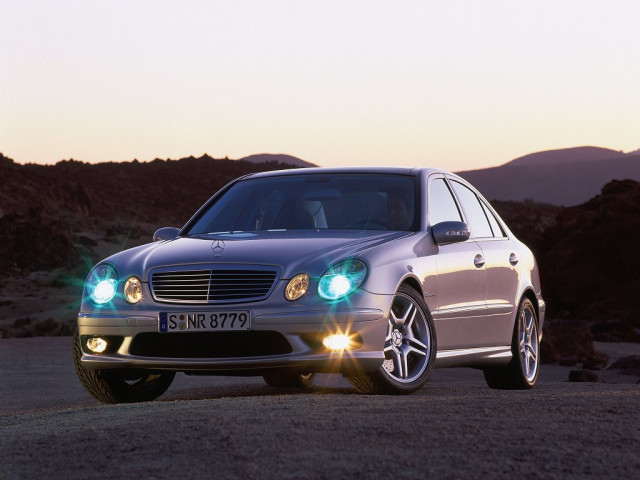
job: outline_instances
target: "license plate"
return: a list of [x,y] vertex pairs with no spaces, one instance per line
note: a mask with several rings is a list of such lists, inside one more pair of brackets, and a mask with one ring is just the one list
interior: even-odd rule
[[163,333],[170,332],[189,332],[212,331],[239,331],[251,329],[251,316],[249,311],[230,311],[226,312],[195,312],[181,313],[161,312],[159,315],[159,332]]

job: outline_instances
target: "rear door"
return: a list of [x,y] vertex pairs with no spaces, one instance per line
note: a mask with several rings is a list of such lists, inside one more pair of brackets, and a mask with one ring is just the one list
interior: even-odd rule
[[454,179],[450,179],[450,184],[462,206],[471,229],[471,237],[481,249],[486,273],[485,296],[487,309],[483,318],[477,320],[483,325],[483,346],[501,346],[510,344],[513,330],[514,300],[517,294],[518,282],[518,275],[515,267],[517,260],[512,242],[507,237],[490,208],[480,196],[465,184]]

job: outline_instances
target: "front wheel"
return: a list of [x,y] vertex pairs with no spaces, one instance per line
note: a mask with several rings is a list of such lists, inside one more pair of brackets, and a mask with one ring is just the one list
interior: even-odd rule
[[489,387],[496,389],[511,390],[532,388],[537,381],[539,366],[539,345],[538,324],[535,309],[531,301],[527,298],[523,298],[518,309],[512,340],[512,351],[513,357],[510,363],[504,367],[492,367],[484,369],[484,377]]
[[406,394],[414,392],[423,386],[427,381],[432,371],[435,362],[437,346],[434,324],[427,306],[419,293],[411,287],[402,285],[398,290],[392,304],[387,327],[387,334],[383,348],[385,359],[378,371],[348,377],[349,381],[360,393],[373,394]]
[[89,370],[81,362],[82,353],[78,333],[76,332],[73,338],[73,359],[76,372],[84,388],[96,399],[106,404],[143,402],[154,400],[164,393],[170,386],[175,376],[175,372],[167,371],[129,370],[124,369],[108,370]]

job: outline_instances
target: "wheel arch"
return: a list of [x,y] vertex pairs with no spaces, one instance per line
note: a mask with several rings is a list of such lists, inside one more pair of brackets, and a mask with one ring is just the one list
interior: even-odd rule
[[402,280],[398,286],[398,288],[403,285],[406,285],[414,289],[424,299],[424,294],[422,286],[417,278],[413,276],[407,276]]
[[539,328],[540,326],[540,320],[539,303],[534,291],[530,288],[526,288],[523,292],[520,297],[520,302],[525,298],[529,299],[533,304],[536,316],[536,322]]

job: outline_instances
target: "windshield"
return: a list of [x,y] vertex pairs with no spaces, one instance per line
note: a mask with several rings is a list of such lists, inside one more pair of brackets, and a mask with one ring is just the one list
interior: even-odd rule
[[226,232],[269,230],[314,229],[385,230],[414,230],[417,224],[414,197],[414,178],[409,176],[377,174],[303,174],[251,179],[239,181],[208,207],[195,221],[187,231],[189,235]]

